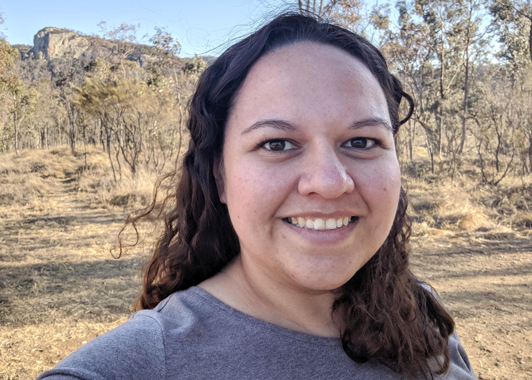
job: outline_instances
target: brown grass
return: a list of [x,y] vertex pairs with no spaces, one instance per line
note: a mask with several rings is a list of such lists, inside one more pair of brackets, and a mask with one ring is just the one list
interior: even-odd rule
[[[131,315],[133,302],[139,291],[140,269],[151,250],[157,227],[145,223],[140,226],[144,240],[118,261],[108,252],[116,243],[116,236],[129,212],[143,206],[150,200],[155,174],[143,170],[135,180],[125,175],[120,184],[114,184],[106,155],[96,150],[74,155],[65,147],[47,151],[24,151],[18,156],[8,153],[0,156],[0,379],[32,379],[83,344],[123,322]],[[424,165],[417,165],[404,180],[411,198],[410,211],[414,219],[413,254],[412,260],[415,273],[434,284],[456,319],[462,340],[480,379],[524,379],[532,377],[532,360],[529,350],[523,349],[531,344],[532,299],[530,295],[532,260],[532,178],[510,178],[495,188],[482,185],[470,175],[456,176],[453,180],[431,176]],[[134,237],[130,230],[126,236],[130,242]]]
[[129,202],[118,207],[112,204],[113,197],[131,194],[141,200],[152,192],[152,184],[144,180],[134,182],[125,178],[123,185],[111,187],[110,169],[104,154],[95,150],[88,153],[86,166],[84,154],[73,156],[67,147],[50,151],[23,151],[20,155],[2,154],[0,160],[1,205],[0,216],[0,379],[30,379],[56,363],[75,348],[126,320],[132,311],[132,304],[138,293],[140,268],[151,247],[151,241],[144,241],[121,260],[114,260],[109,251],[116,243],[116,235],[122,226],[128,211],[141,206],[141,202]]

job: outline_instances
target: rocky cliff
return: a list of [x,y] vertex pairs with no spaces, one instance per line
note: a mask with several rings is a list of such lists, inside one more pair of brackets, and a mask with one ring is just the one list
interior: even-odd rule
[[24,45],[20,45],[16,46],[20,52],[22,60],[31,60],[74,59],[80,59],[84,61],[90,61],[100,57],[123,57],[128,60],[137,62],[142,66],[154,60],[156,56],[160,55],[161,51],[151,46],[111,41],[91,36],[85,36],[70,30],[51,27],[47,27],[40,30],[34,37],[34,45],[29,49]]

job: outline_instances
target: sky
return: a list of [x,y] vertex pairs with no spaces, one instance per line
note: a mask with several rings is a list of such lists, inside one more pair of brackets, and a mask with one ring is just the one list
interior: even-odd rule
[[33,45],[33,36],[41,29],[48,26],[71,29],[85,34],[102,34],[98,24],[104,20],[110,28],[118,26],[122,23],[140,25],[137,34],[139,42],[149,44],[149,37],[155,33],[155,27],[164,28],[182,44],[180,56],[189,57],[195,55],[217,55],[233,41],[248,34],[258,26],[262,24],[264,19],[286,8],[290,3],[297,4],[297,1],[281,0],[143,0],[53,0],[49,1],[39,0],[0,0],[0,12],[5,22],[0,27],[0,31],[11,45],[22,44]]

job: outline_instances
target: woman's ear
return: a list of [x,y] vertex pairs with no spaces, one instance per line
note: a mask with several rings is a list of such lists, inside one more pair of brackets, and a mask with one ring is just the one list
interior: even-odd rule
[[224,172],[223,165],[223,158],[219,159],[214,160],[213,171],[214,176],[220,201],[224,204],[228,203],[227,202],[226,200],[225,187]]

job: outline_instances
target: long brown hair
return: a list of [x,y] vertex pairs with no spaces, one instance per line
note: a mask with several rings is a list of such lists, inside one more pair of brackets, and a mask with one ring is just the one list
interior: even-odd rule
[[[137,309],[150,309],[174,292],[196,285],[217,273],[240,253],[239,240],[232,226],[226,206],[220,202],[212,168],[221,158],[225,124],[236,95],[250,69],[259,58],[283,46],[305,41],[331,45],[343,50],[364,62],[378,80],[386,97],[394,134],[398,131],[400,125],[408,120],[413,110],[413,99],[403,91],[401,83],[391,74],[381,53],[365,39],[345,29],[310,17],[297,14],[285,14],[276,18],[253,34],[229,48],[202,74],[189,108],[188,128],[190,132],[190,143],[180,170],[168,178],[176,180],[175,192],[164,201],[173,201],[174,206],[165,218],[165,228],[150,260],[144,268],[143,290],[136,304]],[[449,368],[448,338],[454,328],[453,320],[430,291],[410,272],[408,263],[410,223],[406,213],[408,199],[402,190],[396,216],[388,237],[376,254],[339,290],[333,309],[342,313],[346,324],[341,337],[345,353],[357,363],[377,359],[400,373],[412,376],[433,375],[433,369],[428,366],[430,359],[435,359],[437,368],[434,373],[445,373]],[[405,98],[409,106],[408,114],[403,120],[399,120],[399,104]],[[154,210],[155,201],[146,212],[128,222],[133,224]]]

